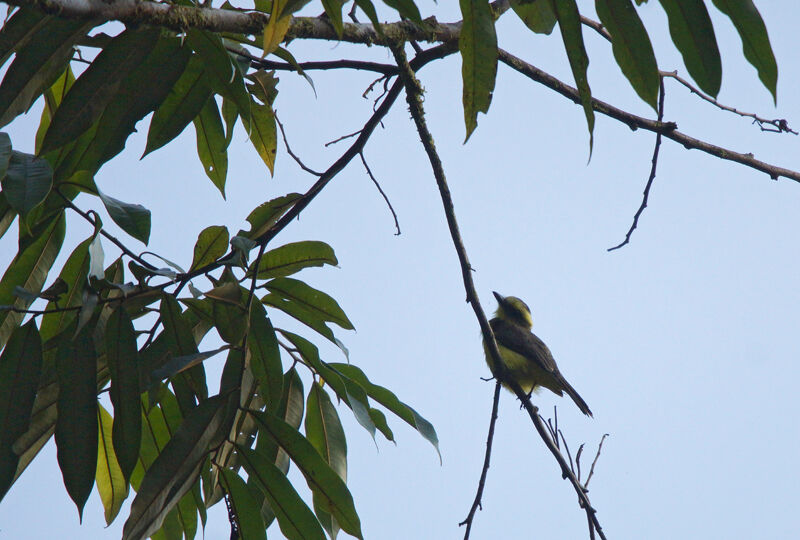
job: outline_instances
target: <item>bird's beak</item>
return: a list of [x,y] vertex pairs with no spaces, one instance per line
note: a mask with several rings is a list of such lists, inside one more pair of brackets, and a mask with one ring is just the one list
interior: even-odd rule
[[494,291],[493,290],[493,295],[494,295],[499,304],[503,304],[505,300],[505,297]]

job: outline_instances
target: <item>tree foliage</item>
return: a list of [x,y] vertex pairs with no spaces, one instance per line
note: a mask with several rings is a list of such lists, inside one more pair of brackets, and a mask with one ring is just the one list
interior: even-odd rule
[[[270,172],[276,163],[278,126],[272,105],[281,86],[275,70],[308,71],[316,66],[299,64],[286,46],[291,39],[325,39],[386,46],[397,52],[412,43],[417,53],[407,65],[413,70],[456,52],[461,55],[466,139],[477,129],[479,112],[489,112],[499,60],[515,67],[514,59],[498,48],[495,21],[509,11],[533,32],[550,35],[557,25],[577,89],[562,90],[582,105],[591,139],[596,111],[610,114],[591,95],[583,31],[594,27],[610,41],[617,64],[639,97],[656,112],[661,74],[647,32],[631,0],[596,0],[599,24],[582,17],[576,0],[459,0],[463,21],[447,24],[425,17],[412,0],[355,0],[350,14],[363,13],[370,23],[345,22],[342,2],[323,1],[308,8],[324,16],[299,17],[308,0],[258,0],[246,10],[190,0],[172,3],[77,3],[36,0],[9,0],[14,7],[0,31],[0,59],[6,66],[0,89],[0,128],[26,112],[37,99],[45,102],[32,155],[17,151],[9,134],[0,132],[0,235],[17,223],[20,249],[4,269],[0,287],[0,498],[5,494],[47,441],[54,435],[65,487],[80,512],[95,485],[110,523],[133,488],[135,494],[124,529],[124,539],[194,537],[208,507],[226,498],[241,538],[261,538],[274,520],[287,539],[335,537],[339,530],[358,538],[363,537],[355,503],[347,487],[347,443],[335,402],[340,402],[371,435],[395,440],[384,410],[410,425],[438,449],[434,426],[388,389],[374,383],[356,364],[324,361],[314,340],[328,340],[347,352],[335,331],[354,327],[335,299],[297,277],[304,268],[338,265],[332,246],[316,241],[279,244],[278,235],[359,151],[403,89],[402,66],[346,60],[333,67],[371,69],[386,79],[387,93],[350,148],[323,173],[307,193],[290,193],[258,204],[247,217],[248,229],[235,232],[211,223],[199,234],[191,261],[173,262],[161,255],[137,253],[107,231],[96,211],[75,205],[77,194],[88,194],[130,238],[147,244],[151,236],[151,214],[143,204],[118,200],[95,184],[95,174],[121,151],[139,122],[150,115],[145,154],[161,149],[192,124],[196,136],[198,157],[209,180],[225,196],[228,145],[238,124]],[[696,86],[713,99],[721,88],[721,60],[707,6],[702,0],[659,0],[669,20],[669,32]],[[742,39],[744,55],[768,91],[776,98],[777,68],[763,21],[751,0],[713,0],[713,6],[729,17]],[[67,212],[74,212],[93,225],[93,234],[73,248],[60,270],[53,263],[64,249]],[[227,357],[216,394],[210,395],[204,361],[220,354]],[[310,507],[286,476],[291,461],[303,475],[313,495]],[[304,324],[310,338],[274,325],[278,311]],[[119,248],[122,256],[106,265],[102,245]],[[110,395],[111,412],[97,400],[104,391]],[[209,333],[218,335],[224,344],[209,348]],[[670,134],[674,128],[659,122],[651,129]],[[111,20],[125,22],[124,30],[104,25]],[[304,389],[301,373],[313,379]],[[379,13],[397,20],[381,23]],[[419,41],[435,44],[423,51]]]

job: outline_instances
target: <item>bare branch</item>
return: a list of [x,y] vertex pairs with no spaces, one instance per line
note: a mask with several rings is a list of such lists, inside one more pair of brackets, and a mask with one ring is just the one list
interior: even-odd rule
[[396,230],[395,236],[399,236],[401,233],[397,215],[388,197],[373,174],[368,164],[362,150],[359,154],[363,165],[368,175],[380,193],[390,210],[394,219]]
[[[751,153],[742,153],[708,143],[685,134],[677,130],[677,125],[673,122],[662,122],[651,120],[629,113],[600,100],[592,98],[592,108],[596,111],[624,123],[634,130],[640,128],[659,133],[689,149],[697,149],[721,159],[737,162],[744,165],[767,174],[773,179],[783,177],[800,182],[800,172],[772,165],[756,159]],[[500,61],[529,78],[544,85],[576,103],[581,104],[580,98],[577,90],[549,74],[513,55],[504,50],[500,49],[499,54]]]
[[[623,241],[619,244],[608,249],[609,252],[620,248],[629,243],[631,236],[636,228],[640,217],[647,206],[650,191],[656,174],[658,158],[662,135],[660,131],[656,135],[656,139],[651,162],[651,171],[644,190],[641,204],[634,216],[633,221]],[[659,122],[663,121],[664,103],[665,95],[663,79],[661,77],[659,92],[658,117]]]

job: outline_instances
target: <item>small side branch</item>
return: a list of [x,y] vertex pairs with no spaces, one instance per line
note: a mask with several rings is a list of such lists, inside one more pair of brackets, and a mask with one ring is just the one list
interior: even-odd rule
[[[650,190],[656,175],[658,158],[662,135],[660,132],[656,134],[656,139],[651,162],[651,171],[644,190],[641,204],[634,216],[633,221],[623,241],[619,244],[606,250],[613,251],[618,249],[629,243],[631,236],[638,225],[638,221],[647,206]],[[665,94],[663,78],[660,81],[658,112],[658,121],[661,122],[663,118]]]
[[395,235],[398,236],[401,234],[397,215],[388,197],[373,174],[368,164],[362,150],[359,154],[363,165],[368,175],[376,187],[386,203],[393,217],[395,225],[396,231]]
[[486,445],[486,449],[484,462],[475,497],[472,505],[465,520],[458,524],[466,527],[464,539],[468,540],[475,514],[479,508],[482,508],[481,502],[489,467],[495,427],[498,416],[499,401],[501,384],[497,379],[493,400],[493,404]]
[[[592,108],[599,113],[615,119],[627,125],[633,130],[641,128],[658,133],[682,145],[688,149],[697,149],[721,159],[737,162],[746,166],[765,173],[776,181],[780,176],[800,183],[800,172],[780,167],[758,160],[750,153],[741,153],[700,140],[685,134],[677,130],[677,125],[673,122],[662,122],[651,120],[629,113],[600,100],[592,98]],[[581,101],[577,90],[549,74],[511,54],[503,50],[499,49],[499,60],[521,74],[555,91],[579,105]]]

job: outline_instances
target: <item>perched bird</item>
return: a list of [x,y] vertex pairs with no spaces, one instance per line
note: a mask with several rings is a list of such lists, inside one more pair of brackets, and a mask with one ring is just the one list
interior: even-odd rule
[[[494,317],[490,322],[503,362],[506,377],[514,380],[528,394],[540,387],[544,387],[562,397],[565,391],[585,415],[593,416],[587,404],[561,374],[550,351],[543,341],[531,332],[533,322],[529,307],[519,298],[510,296],[505,297],[494,291],[499,306]],[[493,365],[488,349],[484,342],[484,347],[487,363],[495,376]],[[510,389],[507,383],[501,379],[502,384]]]

